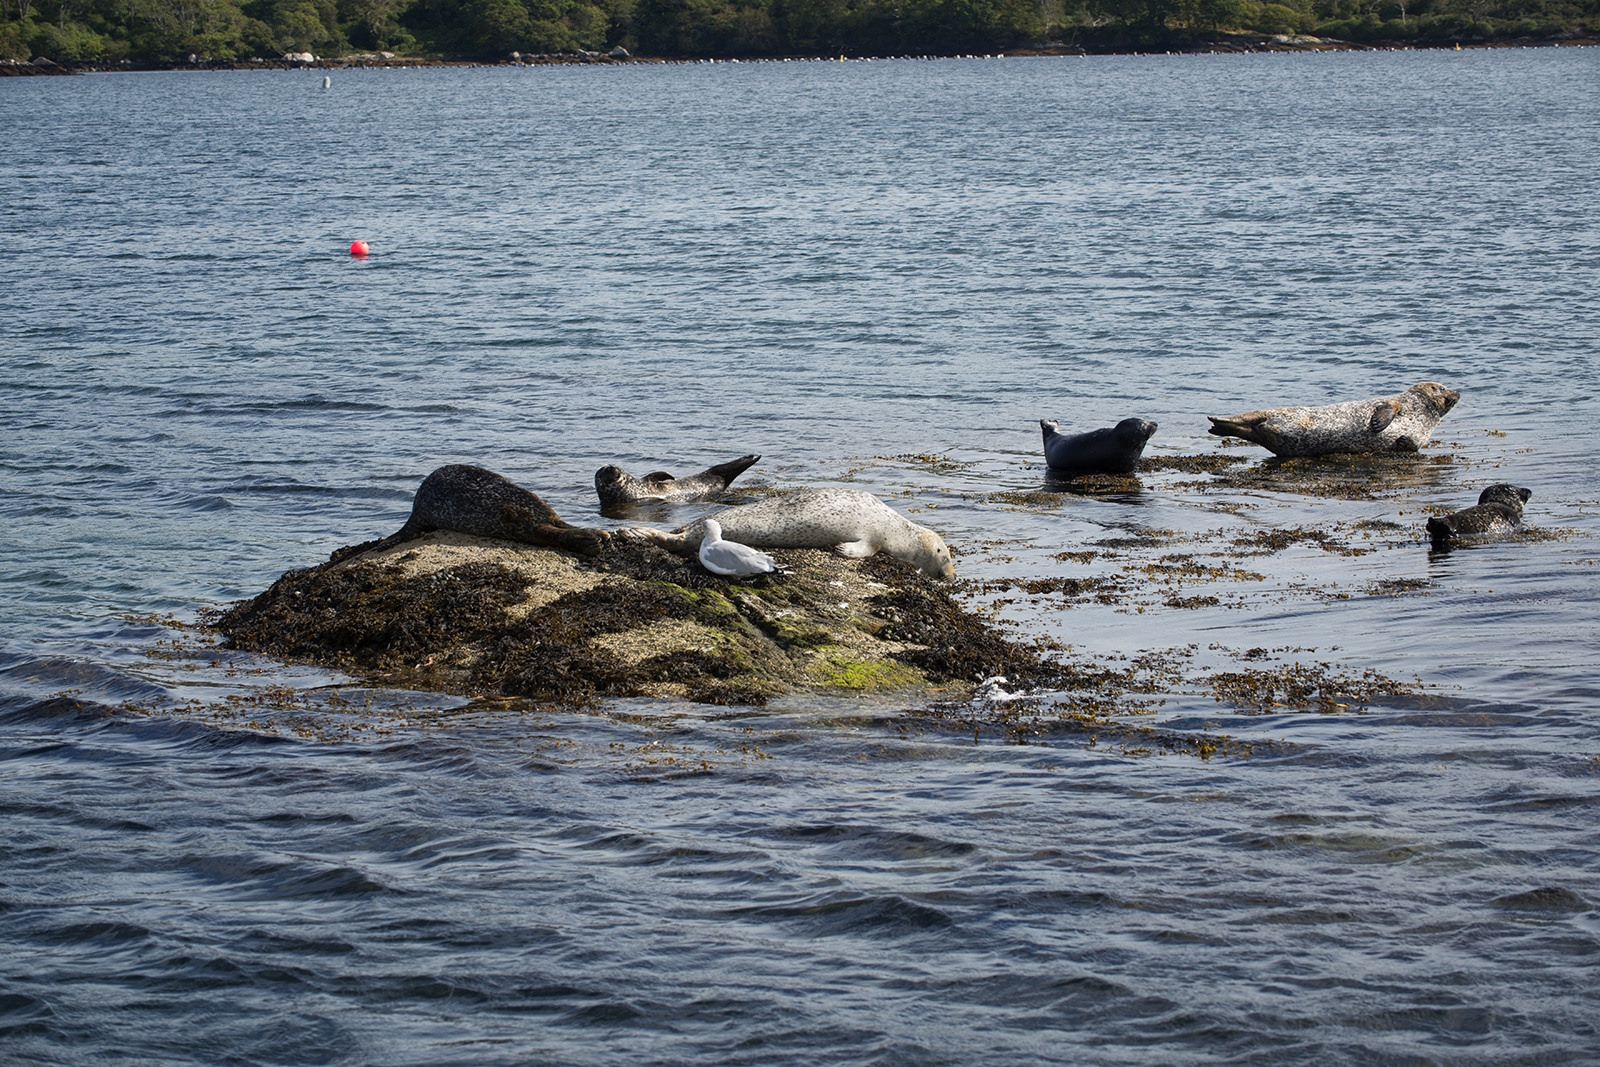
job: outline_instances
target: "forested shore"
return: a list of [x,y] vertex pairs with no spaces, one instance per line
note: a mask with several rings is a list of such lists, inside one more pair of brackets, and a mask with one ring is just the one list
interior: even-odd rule
[[1032,51],[1238,50],[1279,47],[1446,47],[1512,43],[1588,43],[1600,38],[1600,0],[988,0],[0,0],[0,62],[66,69],[273,65],[336,61],[377,63],[595,61],[639,57],[665,59],[913,56]]

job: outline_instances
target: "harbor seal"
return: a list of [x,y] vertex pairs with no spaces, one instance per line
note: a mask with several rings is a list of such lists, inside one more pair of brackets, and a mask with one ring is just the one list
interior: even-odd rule
[[1513,533],[1519,527],[1524,503],[1531,498],[1531,490],[1506,483],[1497,483],[1487,487],[1481,492],[1476,505],[1444,516],[1431,517],[1425,525],[1433,550],[1448,549],[1456,538]]
[[746,577],[765,574],[777,574],[781,571],[771,556],[747,545],[723,539],[719,523],[712,518],[703,519],[704,534],[698,553],[701,564],[710,572],[724,577]]
[[436,530],[447,530],[590,555],[597,553],[612,535],[605,530],[576,527],[566,522],[538,495],[485,468],[468,465],[444,465],[425,477],[414,497],[412,512],[400,529],[387,537],[339,550],[329,559],[329,565],[368,550],[387,548]]
[[752,454],[710,468],[698,474],[679,479],[664,471],[656,471],[637,479],[616,465],[606,465],[595,473],[595,485],[602,508],[651,502],[700,500],[724,491],[733,480],[758,461],[761,456]]
[[1314,407],[1302,406],[1253,411],[1230,417],[1210,417],[1212,435],[1237,437],[1265,447],[1280,457],[1302,457],[1335,453],[1416,452],[1427,444],[1436,425],[1458,402],[1460,393],[1435,382],[1421,382],[1395,395]]
[[1130,473],[1136,468],[1147,442],[1158,428],[1158,423],[1137,418],[1126,418],[1113,427],[1098,429],[1073,435],[1061,435],[1056,420],[1040,420],[1046,462],[1051,471],[1065,473]]
[[[955,572],[948,547],[936,532],[906,519],[869,492],[845,488],[812,488],[722,510],[713,516],[723,536],[757,548],[830,548],[850,558],[865,558],[880,551],[912,564],[929,577],[954,578]],[[680,555],[694,555],[706,534],[706,519],[666,532],[650,528],[631,528],[623,533],[654,543]]]

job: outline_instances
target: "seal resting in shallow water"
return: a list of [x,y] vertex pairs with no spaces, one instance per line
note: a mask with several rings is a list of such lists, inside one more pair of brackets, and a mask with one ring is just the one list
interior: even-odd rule
[[[812,488],[722,510],[713,516],[724,537],[756,548],[830,548],[850,558],[865,558],[881,551],[913,565],[930,577],[953,578],[955,572],[948,547],[935,531],[909,521],[867,491],[846,488]],[[622,532],[659,545],[682,556],[696,553],[706,533],[705,519],[668,532],[647,528],[631,528]]]
[[611,535],[605,530],[576,527],[564,521],[538,495],[485,468],[468,465],[449,465],[438,468],[425,478],[415,495],[412,512],[399,531],[387,537],[337,551],[329,560],[330,565],[364,551],[386,548],[436,530],[450,530],[477,536],[561,549],[584,555],[597,553]]
[[1136,418],[1128,418],[1109,428],[1103,428],[1073,435],[1063,435],[1058,432],[1058,423],[1053,420],[1040,420],[1046,464],[1052,471],[1066,473],[1131,473],[1135,468],[1149,439],[1158,428],[1158,423]]
[[1426,445],[1439,421],[1455,406],[1461,394],[1434,382],[1421,382],[1395,395],[1314,407],[1290,407],[1253,411],[1230,417],[1208,417],[1212,424],[1209,431],[1212,435],[1237,437],[1265,447],[1280,457],[1301,457],[1335,453],[1416,452]]
[[602,507],[661,501],[683,501],[701,499],[724,491],[732,481],[760,459],[759,455],[751,454],[710,468],[698,474],[679,479],[664,471],[651,472],[638,479],[616,465],[607,465],[596,472],[595,485]]
[[1520,524],[1524,503],[1531,498],[1531,490],[1506,483],[1497,483],[1487,487],[1481,492],[1476,505],[1444,516],[1431,517],[1425,525],[1433,550],[1448,548],[1453,540],[1464,537],[1513,533]]

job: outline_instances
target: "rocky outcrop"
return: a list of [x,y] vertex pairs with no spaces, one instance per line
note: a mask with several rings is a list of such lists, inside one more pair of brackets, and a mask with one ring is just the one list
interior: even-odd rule
[[952,599],[947,587],[884,555],[853,561],[819,550],[774,550],[786,575],[732,582],[654,546],[614,542],[596,558],[446,532],[339,559],[339,563],[289,572],[263,593],[214,619],[231,647],[326,666],[393,685],[476,696],[503,696],[582,704],[612,697],[644,696],[716,704],[762,704],[774,696],[801,691],[915,690],[932,686],[960,693],[993,674],[1022,678],[1048,671],[1035,652],[1007,640]]

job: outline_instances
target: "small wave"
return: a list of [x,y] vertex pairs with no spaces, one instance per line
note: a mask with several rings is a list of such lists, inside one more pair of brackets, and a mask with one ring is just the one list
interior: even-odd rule
[[965,858],[978,851],[977,846],[965,842],[943,840],[920,834],[869,826],[818,824],[785,828],[778,831],[779,835],[797,840],[819,842],[855,855],[869,853],[874,861],[885,859],[896,862],[938,859]]
[[891,937],[943,930],[956,926],[955,920],[944,911],[898,894],[867,896],[829,894],[820,899],[790,903],[744,906],[728,909],[723,916],[747,921],[775,921],[801,926],[806,937],[856,936]]
[[1548,886],[1524,892],[1506,895],[1495,899],[1491,902],[1494,907],[1509,910],[1556,912],[1586,912],[1594,909],[1595,905],[1578,893],[1559,886]]
[[29,656],[0,666],[0,700],[25,704],[31,699],[43,704],[74,697],[84,703],[160,702],[169,696],[164,687],[102,664],[74,658]]

